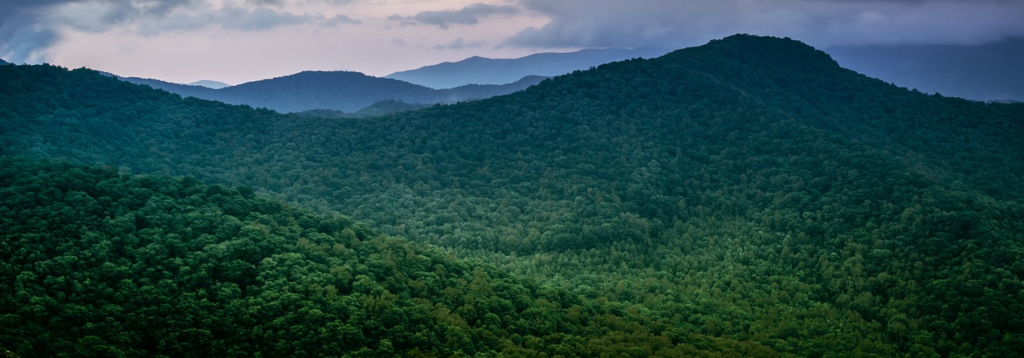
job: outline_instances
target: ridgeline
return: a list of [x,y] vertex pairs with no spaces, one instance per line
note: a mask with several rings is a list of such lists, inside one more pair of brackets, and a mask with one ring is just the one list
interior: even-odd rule
[[[106,78],[93,71],[37,66],[0,67],[0,154],[104,166],[123,173],[191,176],[208,185],[249,185],[261,196],[292,203],[328,216],[343,212],[381,233],[435,246],[460,258],[487,261],[514,282],[538,282],[572,299],[553,305],[569,311],[571,324],[539,317],[543,344],[509,336],[516,347],[548,347],[551,355],[670,355],[670,349],[764,356],[1024,355],[1024,236],[1024,149],[1017,139],[1024,135],[1024,104],[988,104],[909,91],[839,67],[827,54],[793,40],[737,35],[654,59],[617,62],[561,76],[508,96],[363,119],[317,119],[179,97]],[[638,350],[582,350],[598,343],[636,345]],[[637,329],[651,342],[610,333]],[[609,317],[636,320],[623,326]],[[1,343],[18,352],[11,337]],[[472,352],[503,352],[490,346]]]

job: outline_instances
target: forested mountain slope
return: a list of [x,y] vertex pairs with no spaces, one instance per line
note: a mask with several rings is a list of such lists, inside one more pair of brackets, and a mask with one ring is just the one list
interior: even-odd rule
[[306,71],[296,74],[216,89],[198,86],[184,85],[149,79],[125,78],[128,82],[146,85],[181,95],[235,104],[247,105],[258,108],[267,108],[283,113],[299,112],[309,110],[333,110],[353,113],[383,100],[393,100],[419,104],[452,103],[462,101],[481,99],[512,93],[536,84],[546,78],[538,76],[527,76],[499,85],[469,85],[443,90],[438,90],[393,79],[372,77],[357,72],[335,71]]
[[628,313],[663,328],[673,344],[689,342],[692,334],[754,341],[781,353],[804,356],[877,355],[1024,354],[1024,284],[1024,189],[1019,184],[1024,174],[1024,106],[975,102],[908,91],[841,68],[825,54],[793,40],[739,35],[653,59],[620,62],[562,76],[509,96],[368,119],[309,119],[173,96],[106,79],[92,72],[37,66],[0,69],[0,127],[3,153],[62,159],[144,173],[192,175],[204,182],[251,185],[261,192],[323,212],[337,211],[371,221],[379,231],[441,246],[460,256],[486,259],[509,271],[540,279],[592,301],[630,303]]
[[[701,337],[708,344],[700,349],[688,344],[673,344],[660,328],[623,312],[624,307],[583,300],[569,292],[509,276],[489,266],[448,258],[441,252],[398,239],[377,236],[346,217],[320,217],[253,195],[252,189],[201,185],[194,178],[132,177],[118,174],[111,168],[93,168],[0,158],[0,273],[0,353],[5,347],[26,356],[152,356],[156,357],[313,356],[441,356],[481,354],[530,357],[575,352],[583,357],[610,354],[640,346],[647,354],[713,356],[753,353],[769,356],[778,354],[752,343]],[[601,316],[600,330],[589,330],[585,323]],[[630,347],[615,343],[628,337]]]

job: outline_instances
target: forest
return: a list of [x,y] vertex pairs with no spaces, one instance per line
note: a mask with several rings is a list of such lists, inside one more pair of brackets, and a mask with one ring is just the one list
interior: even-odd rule
[[[1024,105],[976,102],[907,90],[839,67],[827,54],[790,39],[737,35],[654,59],[618,62],[554,78],[512,95],[368,118],[315,118],[187,98],[118,81],[86,69],[69,70],[52,66],[3,66],[0,70],[0,155],[5,156],[2,252],[6,290],[0,310],[0,345],[20,356],[89,355],[268,355],[695,356],[1024,356],[1024,144]],[[194,305],[161,334],[146,337],[154,315]],[[403,312],[385,323],[365,302],[367,295]],[[288,296],[290,304],[276,303],[274,295]],[[369,290],[355,289],[360,274]]]
[[258,198],[249,187],[204,186],[193,177],[126,176],[113,169],[2,158],[0,165],[2,191],[3,283],[3,338],[9,349],[27,356],[107,357],[112,356],[217,357],[278,356],[464,356],[501,354],[515,356],[617,355],[633,351],[647,355],[778,355],[769,349],[748,341],[699,336],[691,337],[700,347],[673,341],[664,328],[632,314],[635,306],[584,299],[563,289],[515,277],[487,265],[453,258],[441,251],[379,234],[345,216],[317,216],[276,201]]

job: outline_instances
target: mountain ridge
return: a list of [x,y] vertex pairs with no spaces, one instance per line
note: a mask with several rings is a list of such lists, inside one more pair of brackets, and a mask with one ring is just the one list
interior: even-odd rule
[[539,53],[512,59],[495,59],[473,56],[460,61],[440,63],[411,70],[395,72],[384,77],[402,80],[432,88],[449,88],[471,84],[499,84],[512,82],[525,76],[536,75],[551,77],[568,73],[577,70],[584,70],[601,64],[635,58],[647,58],[660,56],[670,51],[656,48],[646,48],[626,49],[613,48],[609,49],[588,49],[566,53]]
[[1024,38],[1009,38],[1004,40],[974,45],[934,45],[924,44],[855,46],[833,47],[826,50],[842,64],[857,71],[904,87],[915,88],[921,91],[983,101],[1007,100],[1024,101],[1024,71],[1016,65],[1019,59],[1024,57]]
[[[0,100],[1,125],[2,154],[65,159],[141,173],[192,175],[205,182],[252,185],[260,193],[325,212],[339,211],[370,222],[381,232],[443,247],[456,256],[477,258],[573,292],[582,303],[579,319],[601,329],[607,321],[587,312],[590,303],[627,311],[661,334],[669,346],[694,341],[712,348],[716,343],[693,336],[730,337],[792,356],[985,354],[1011,357],[1022,345],[1019,339],[1024,250],[1024,190],[1017,185],[1024,174],[1024,150],[1016,141],[1024,132],[1024,105],[989,104],[910,91],[842,68],[824,52],[788,39],[736,35],[654,59],[617,62],[560,76],[511,95],[366,119],[310,119],[174,96],[107,80],[87,70],[64,71],[48,67],[1,69]],[[556,337],[557,325],[538,320],[547,337]],[[584,352],[593,338],[566,351]]]
[[384,100],[393,100],[421,104],[450,103],[484,98],[511,93],[539,83],[544,77],[528,76],[504,85],[466,86],[444,90],[436,90],[402,81],[368,76],[359,72],[343,71],[303,71],[295,74],[250,82],[218,89],[199,86],[181,85],[153,79],[125,78],[129,82],[146,85],[181,95],[233,104],[241,104],[259,108],[266,108],[285,113],[324,109],[352,113]]

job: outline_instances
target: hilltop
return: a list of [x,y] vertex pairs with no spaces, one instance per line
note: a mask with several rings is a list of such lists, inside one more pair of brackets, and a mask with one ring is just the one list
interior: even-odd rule
[[[569,301],[545,300],[570,312],[565,320],[537,319],[539,346],[563,345],[565,355],[598,355],[586,346],[637,341],[635,336],[592,334],[648,329],[640,351],[657,356],[661,347],[733,350],[734,354],[774,356],[1020,355],[1024,261],[1024,150],[1017,139],[1024,135],[1024,105],[976,102],[907,90],[842,68],[828,54],[791,39],[738,35],[652,59],[617,62],[560,76],[511,95],[365,119],[305,118],[171,95],[108,79],[92,71],[38,66],[0,67],[1,154],[48,158],[117,168],[123,172],[190,175],[207,184],[250,185],[259,193],[326,214],[345,213],[382,233],[441,248],[454,256],[490,262],[503,272],[547,283]],[[637,319],[625,324],[588,307],[601,307]]]

